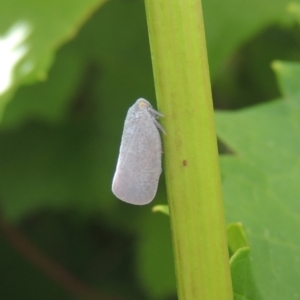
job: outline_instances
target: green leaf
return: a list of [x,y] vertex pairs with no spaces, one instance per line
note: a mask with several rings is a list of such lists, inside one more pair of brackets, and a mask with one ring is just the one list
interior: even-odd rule
[[234,300],[243,300],[248,299],[250,300],[261,299],[256,288],[251,268],[250,251],[249,247],[243,247],[238,249],[230,259],[230,266],[232,279],[232,283],[234,295]]
[[234,254],[238,249],[249,246],[248,245],[248,243],[244,229],[241,223],[232,223],[227,226],[227,232],[228,246],[231,253]]
[[257,299],[261,299],[258,293],[254,280],[251,268],[250,254],[250,250],[249,246],[244,229],[241,222],[228,224],[227,231],[228,244],[231,255],[230,262],[230,268],[231,272],[232,284],[234,296],[234,300]]
[[[221,161],[227,221],[231,222],[240,221],[244,226],[251,248],[250,259],[254,280],[263,299],[291,299],[300,294],[298,279],[300,275],[300,262],[298,258],[300,253],[300,238],[298,232],[300,204],[297,197],[300,193],[300,172],[299,159],[300,137],[300,99],[296,90],[296,85],[290,83],[288,78],[296,67],[286,64],[276,72],[280,73],[279,79],[287,94],[291,95],[288,100],[279,100],[234,112],[217,112],[216,119],[219,137],[232,150],[235,155],[222,157]],[[281,74],[280,70],[285,70]]]
[[44,122],[48,122],[54,124],[60,123],[64,121],[71,105],[71,101],[74,96],[81,86],[81,82],[86,72],[86,67],[85,62],[73,48],[69,47],[64,47],[58,54],[55,62],[48,75],[48,80],[40,82],[36,84],[27,85],[19,89],[16,93],[12,101],[9,102],[6,107],[1,124],[1,129],[14,127],[32,119],[40,120]]
[[154,212],[160,212],[164,214],[169,215],[169,206],[167,205],[157,205],[153,207],[152,210]]
[[29,0],[23,1],[13,0],[11,1],[2,1],[0,5],[0,28],[1,64],[0,107],[0,118],[3,113],[5,106],[18,86],[23,83],[46,79],[48,70],[53,60],[55,52],[60,45],[75,35],[79,27],[94,10],[102,4],[106,2],[105,0],[77,0],[73,1],[69,0],[63,1],[58,0],[41,2],[36,0]]

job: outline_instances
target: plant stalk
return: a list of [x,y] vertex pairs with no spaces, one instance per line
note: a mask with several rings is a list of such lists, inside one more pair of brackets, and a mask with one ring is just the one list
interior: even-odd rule
[[226,230],[222,197],[216,135],[208,65],[201,0],[145,0],[146,11],[157,99],[159,109],[166,117],[161,119],[167,134],[164,138],[164,151],[166,180],[172,232],[178,293],[179,300],[233,300],[226,235]]

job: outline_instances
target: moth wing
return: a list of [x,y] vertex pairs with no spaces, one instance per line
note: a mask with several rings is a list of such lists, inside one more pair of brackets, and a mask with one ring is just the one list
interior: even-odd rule
[[131,204],[142,205],[146,204],[152,201],[155,196],[161,171],[161,141],[159,133],[148,110],[144,110],[139,113],[139,117],[134,120],[129,118],[125,122],[117,168],[114,176],[112,188],[113,193],[120,199]]

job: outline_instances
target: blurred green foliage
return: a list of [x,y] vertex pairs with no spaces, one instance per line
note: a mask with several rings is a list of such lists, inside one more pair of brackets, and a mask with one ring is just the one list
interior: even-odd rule
[[[0,182],[1,216],[0,257],[1,299],[176,299],[175,283],[169,223],[167,216],[151,213],[151,206],[137,207],[122,203],[113,196],[110,189],[126,110],[139,96],[156,103],[144,7],[141,0],[82,1],[72,0],[43,2],[35,0],[12,0],[0,2],[0,41],[17,24],[28,24],[29,31],[23,42],[29,48],[15,68],[11,84],[0,96],[0,109],[3,113],[0,125]],[[251,269],[263,299],[290,299],[300,292],[295,285],[298,273],[300,241],[295,238],[299,216],[296,198],[300,173],[292,169],[299,156],[296,151],[300,145],[296,137],[299,127],[298,86],[297,81],[286,88],[297,76],[298,67],[281,64],[278,72],[283,95],[290,97],[290,103],[272,102],[235,113],[217,115],[218,129],[223,142],[240,157],[222,159],[227,220],[231,222],[241,221],[249,238],[250,252],[243,252],[237,259],[255,261]],[[203,0],[203,6],[215,107],[229,110],[245,107],[279,98],[280,93],[270,65],[274,59],[299,60],[300,29],[285,11],[288,1],[254,0],[250,2],[210,0]],[[163,178],[154,204],[167,204]],[[262,166],[263,172],[256,172],[258,163]],[[50,266],[57,266],[52,274]],[[268,143],[272,136],[272,148]]]

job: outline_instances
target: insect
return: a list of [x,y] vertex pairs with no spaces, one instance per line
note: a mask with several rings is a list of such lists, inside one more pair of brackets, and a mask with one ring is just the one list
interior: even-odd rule
[[112,190],[115,196],[121,200],[131,204],[140,205],[144,205],[150,203],[156,195],[159,178],[162,171],[161,162],[162,148],[159,130],[166,134],[163,128],[157,120],[163,115],[152,108],[151,103],[140,97],[128,111],[125,121],[119,154],[117,165],[112,184]]

